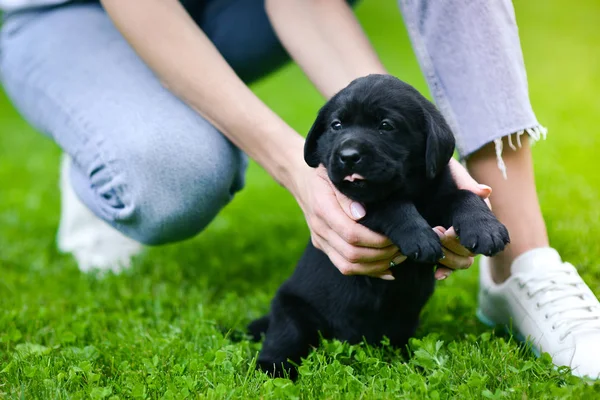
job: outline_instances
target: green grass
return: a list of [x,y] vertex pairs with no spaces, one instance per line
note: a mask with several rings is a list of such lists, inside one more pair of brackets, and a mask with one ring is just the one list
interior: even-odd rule
[[[301,214],[291,197],[255,165],[251,166],[247,187],[201,236],[183,243],[152,249],[125,274],[103,278],[79,273],[72,258],[57,253],[54,241],[59,212],[57,182],[58,148],[32,130],[16,113],[5,98],[0,98],[0,303],[0,398],[265,398],[461,398],[519,399],[534,398],[599,398],[600,384],[588,385],[553,367],[546,356],[538,360],[506,334],[490,332],[476,320],[477,267],[454,275],[442,283],[425,311],[418,339],[411,342],[412,359],[405,361],[392,349],[327,342],[304,363],[299,381],[271,380],[253,370],[253,360],[261,345],[246,342],[234,343],[220,332],[219,325],[241,328],[252,318],[263,314],[277,286],[290,274],[309,236]],[[594,291],[600,294],[600,198],[598,117],[600,113],[600,57],[597,28],[600,5],[596,0],[578,1],[577,6],[565,7],[562,1],[532,0],[516,2],[533,103],[541,122],[550,128],[549,139],[534,148],[539,192],[553,245],[578,268]],[[395,74],[427,92],[393,1],[369,1],[363,3],[357,11],[386,65]],[[300,132],[306,132],[322,100],[296,67],[292,65],[253,87],[259,95]]]

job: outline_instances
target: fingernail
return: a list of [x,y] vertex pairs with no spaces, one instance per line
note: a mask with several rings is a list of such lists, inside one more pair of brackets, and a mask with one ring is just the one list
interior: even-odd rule
[[392,260],[394,264],[398,265],[399,264],[405,261],[407,257],[403,255],[399,255]]
[[363,218],[366,214],[366,212],[364,208],[360,203],[354,202],[353,202],[350,207],[352,215],[356,218]]
[[392,281],[396,279],[395,278],[392,274],[384,274],[386,275],[381,275],[380,278],[384,280]]
[[452,273],[448,271],[446,272],[445,272],[440,276],[435,279],[439,280],[444,280]]
[[433,228],[434,232],[438,235],[439,238],[442,238],[444,235],[444,233],[440,230],[436,228]]
[[491,191],[493,189],[490,186],[482,184],[479,184],[477,185],[479,189],[483,190],[487,190]]

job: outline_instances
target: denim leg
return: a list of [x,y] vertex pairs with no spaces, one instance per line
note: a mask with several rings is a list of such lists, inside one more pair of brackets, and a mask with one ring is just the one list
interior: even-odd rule
[[204,119],[164,88],[117,31],[99,4],[91,3],[17,15],[8,18],[2,28],[1,38],[0,73],[6,91],[21,114],[37,129],[52,139],[73,158],[72,181],[76,193],[94,213],[130,237],[147,244],[160,244],[188,238],[202,230],[242,187],[247,163],[246,156]]
[[280,43],[271,25],[264,6],[264,0],[208,0],[204,10],[195,20],[232,68],[241,79],[248,83],[255,81],[277,68],[287,63],[290,59],[288,54]]
[[[197,14],[194,18],[199,25],[215,45],[240,78],[246,82],[252,82],[260,78],[287,63],[291,59],[281,44],[268,18],[263,0],[207,0],[203,12]],[[356,6],[360,0],[346,0],[350,6]],[[194,4],[194,0],[185,0],[184,3]]]
[[[0,77],[9,96],[22,115],[38,130],[51,138],[73,159],[72,180],[76,193],[94,213],[128,236],[147,244],[167,243],[190,237],[203,229],[243,186],[247,157],[204,119],[164,88],[121,36],[97,1],[91,0],[59,7],[10,15],[3,25],[0,37]],[[271,27],[263,0],[182,0],[184,5],[240,77],[248,83],[258,79],[290,60]]]
[[530,103],[527,79],[513,6],[510,0],[446,0],[442,1],[422,0],[398,0],[415,52],[437,106],[447,119],[455,134],[460,155],[464,158],[489,143],[495,142],[499,167],[506,176],[506,169],[501,157],[504,137],[508,137],[509,147],[516,149],[512,139],[514,134],[516,143],[520,146],[520,136],[527,133],[534,141],[546,136],[546,129],[539,124]]

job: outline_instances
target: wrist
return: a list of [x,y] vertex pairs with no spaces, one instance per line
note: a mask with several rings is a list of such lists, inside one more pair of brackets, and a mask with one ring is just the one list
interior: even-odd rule
[[298,198],[302,177],[310,167],[306,163],[304,160],[304,139],[300,136],[298,136],[298,140],[295,140],[290,146],[286,146],[285,150],[282,154],[282,158],[274,175],[275,179],[295,197]]
[[276,182],[288,190],[293,195],[297,198],[298,189],[300,181],[299,179],[302,173],[309,166],[305,163],[303,154],[304,150],[304,138],[292,129],[286,126],[281,126],[277,132],[265,132],[265,137],[270,137],[276,139],[266,146],[262,148],[261,154],[256,154],[256,160]]

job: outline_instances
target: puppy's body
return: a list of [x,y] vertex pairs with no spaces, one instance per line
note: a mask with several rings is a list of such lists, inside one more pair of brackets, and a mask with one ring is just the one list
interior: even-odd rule
[[473,193],[458,189],[447,166],[454,148],[454,137],[436,108],[410,86],[393,77],[381,75],[373,75],[356,80],[330,100],[321,110],[307,138],[304,157],[310,166],[325,165],[331,180],[343,194],[366,205],[367,215],[359,222],[372,230],[386,235],[409,259],[393,268],[394,282],[363,276],[343,276],[325,254],[309,243],[294,273],[279,289],[272,303],[270,314],[252,323],[248,329],[256,339],[267,334],[257,363],[261,369],[279,375],[286,371],[295,376],[295,370],[290,362],[297,363],[308,354],[310,347],[318,345],[319,335],[355,343],[364,340],[377,345],[385,336],[396,346],[404,345],[416,330],[421,310],[432,294],[435,286],[434,266],[443,255],[439,237],[431,230],[433,226],[454,227],[460,235],[461,243],[475,253],[491,255],[501,251],[509,240],[506,228],[500,224],[482,200]]
[[433,292],[434,284],[433,269],[419,265],[416,269],[414,263],[408,261],[394,271],[395,281],[389,281],[363,276],[344,276],[331,263],[326,255],[309,243],[292,277],[282,285],[272,303],[270,315],[252,325],[254,335],[268,331],[259,362],[267,369],[273,369],[273,362],[286,362],[282,354],[297,362],[299,357],[306,356],[309,347],[318,345],[319,333],[325,338],[335,338],[352,343],[357,343],[364,339],[370,343],[378,343],[385,335],[393,345],[403,345],[416,329],[420,311]]

